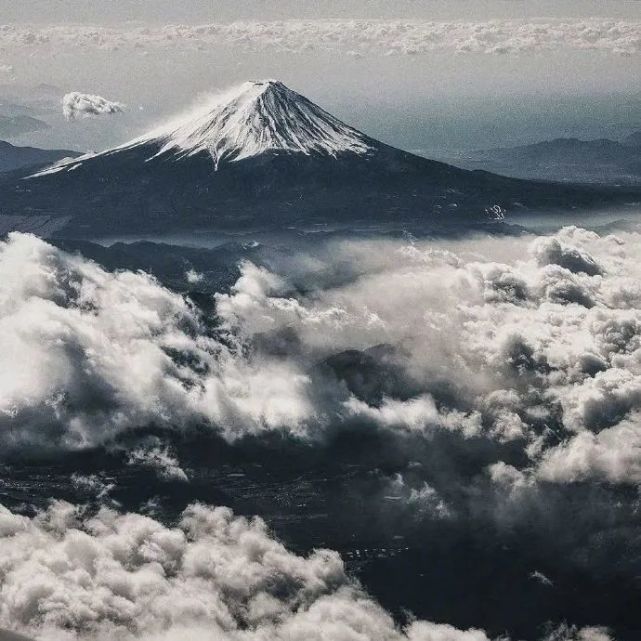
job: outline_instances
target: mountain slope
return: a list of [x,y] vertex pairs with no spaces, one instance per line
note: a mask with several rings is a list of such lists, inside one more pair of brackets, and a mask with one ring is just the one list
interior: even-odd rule
[[630,147],[641,148],[641,131],[636,131],[629,135],[623,140],[623,144]]
[[0,179],[0,195],[5,216],[0,218],[0,232],[18,228],[70,237],[77,237],[300,225],[424,221],[433,224],[454,224],[496,216],[499,207],[511,213],[529,208],[544,209],[591,206],[618,201],[641,200],[636,192],[579,188],[515,180],[482,172],[470,172],[394,149],[342,123],[310,101],[276,81],[250,82],[214,99],[206,107],[111,150],[62,162],[33,175]]
[[289,89],[279,81],[252,81],[244,84],[216,97],[209,104],[123,145],[99,154],[88,154],[72,162],[63,162],[35,176],[77,169],[78,163],[135,149],[146,150],[150,155],[147,161],[163,156],[179,160],[202,153],[210,156],[216,169],[224,162],[234,162],[266,154],[298,154],[336,157],[344,153],[364,154],[368,152],[375,141],[343,123],[301,95]]
[[0,114],[0,136],[5,137],[12,137],[19,136],[23,134],[37,132],[46,130],[50,128],[48,124],[42,120],[26,115],[8,115]]
[[621,142],[607,139],[583,140],[572,138],[563,138],[510,148],[501,148],[471,152],[451,161],[469,169],[483,167],[492,171],[520,178],[592,183],[608,183],[641,184],[641,148],[633,144],[634,138],[632,135],[628,140]]
[[216,166],[223,160],[237,161],[270,152],[302,153],[308,155],[315,153],[324,154],[334,157],[344,152],[365,153],[370,148],[367,139],[364,135],[341,122],[304,97],[290,90],[278,81],[248,82],[239,88],[225,95],[223,100],[212,108],[207,108],[193,120],[152,133],[151,139],[155,138],[163,141],[163,146],[159,153],[172,152],[189,155],[204,151],[210,153]]
[[73,151],[56,149],[52,150],[29,147],[25,147],[15,146],[7,142],[0,140],[0,172],[4,172],[27,167],[32,167],[36,165],[47,165],[69,157],[77,157],[79,154]]

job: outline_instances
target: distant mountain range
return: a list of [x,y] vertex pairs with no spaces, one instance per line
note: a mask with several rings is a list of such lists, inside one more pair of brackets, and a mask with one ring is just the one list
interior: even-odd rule
[[469,152],[446,160],[464,168],[473,169],[479,168],[518,178],[563,181],[577,183],[622,184],[641,185],[641,131],[632,134],[620,142],[608,139],[584,140],[573,138],[562,138],[526,145]]
[[641,151],[641,131],[636,131],[628,136],[623,140],[623,144],[629,147],[636,148]]
[[64,161],[37,172],[0,175],[0,233],[13,229],[29,230],[45,235],[81,238],[220,229],[242,229],[305,226],[329,223],[345,225],[419,221],[437,226],[501,219],[525,211],[560,211],[641,201],[641,190],[549,184],[503,177],[483,171],[469,171],[392,148],[345,124],[277,80],[246,83],[218,97],[205,107],[118,147]]
[[0,172],[5,172],[28,167],[35,167],[54,163],[63,159],[77,157],[80,153],[68,150],[50,150],[28,147],[15,146],[7,142],[0,140]]
[[0,113],[0,137],[13,137],[29,133],[39,132],[51,128],[45,121],[26,115],[4,115]]

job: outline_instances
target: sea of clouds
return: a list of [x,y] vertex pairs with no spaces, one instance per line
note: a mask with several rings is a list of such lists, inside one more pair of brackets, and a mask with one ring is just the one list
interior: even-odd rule
[[[484,431],[501,441],[522,440],[539,474],[563,481],[596,474],[617,481],[638,481],[633,448],[616,446],[634,435],[634,412],[640,401],[638,370],[640,288],[635,273],[636,236],[600,238],[594,233],[571,228],[549,238],[487,241],[475,250],[479,256],[463,256],[426,246],[388,242],[339,244],[331,249],[332,261],[340,260],[342,272],[358,271],[347,283],[332,285],[331,265],[298,258],[300,265],[287,267],[290,280],[247,262],[230,293],[217,295],[218,329],[214,334],[192,304],[143,273],[110,273],[78,256],[71,256],[34,237],[15,234],[0,247],[0,336],[4,375],[0,380],[3,439],[9,443],[55,437],[61,447],[80,447],[103,442],[118,431],[157,420],[181,427],[194,420],[208,421],[230,438],[265,429],[286,429],[304,437],[317,437],[327,424],[357,416],[390,428],[425,431],[448,428],[469,435]],[[318,390],[309,367],[338,351],[369,348],[389,344],[415,394],[406,399],[386,397],[372,406],[341,387]],[[457,390],[453,406],[438,405],[429,387],[444,376]],[[534,428],[547,420],[550,428],[564,430],[560,445],[546,448],[545,434]],[[308,287],[316,280],[317,290],[299,294],[297,279]],[[273,344],[285,340],[284,353],[274,354]],[[567,460],[560,470],[554,463],[561,451]],[[480,260],[481,254],[490,252],[495,261]]]
[[[298,255],[271,270],[248,262],[241,264],[241,275],[229,292],[216,295],[216,317],[205,317],[195,306],[145,273],[109,272],[78,255],[70,255],[30,235],[13,234],[0,245],[0,440],[5,451],[22,446],[73,449],[105,444],[124,431],[152,423],[180,430],[203,423],[232,441],[245,435],[277,430],[305,439],[322,439],[325,433],[360,422],[385,430],[429,436],[445,430],[463,439],[481,437],[519,449],[524,457],[519,469],[498,460],[487,472],[501,481],[569,483],[592,479],[617,484],[638,484],[641,479],[641,290],[638,257],[641,239],[638,234],[599,235],[570,227],[553,236],[485,239],[444,248],[430,243],[390,241],[336,242],[314,255]],[[342,353],[368,359],[361,374],[369,380],[367,391],[354,386],[332,359]],[[384,383],[376,379],[377,370],[386,371]]]
[[[293,554],[271,536],[262,520],[237,517],[227,508],[212,508],[197,504],[187,507],[176,526],[168,527],[149,517],[136,514],[123,514],[104,508],[93,514],[60,500],[32,519],[17,515],[0,506],[0,626],[51,641],[93,640],[98,641],[124,641],[137,639],[215,641],[489,641],[483,630],[460,630],[445,624],[410,619],[402,628],[347,573],[337,552],[317,549],[305,557]],[[575,629],[564,625],[549,636],[549,641],[611,641],[606,630],[598,628]]]
[[132,26],[58,25],[45,26],[12,24],[0,25],[0,46],[10,50],[52,47],[55,51],[66,47],[109,50],[128,49],[144,52],[163,48],[201,50],[216,46],[233,46],[252,51],[273,50],[302,53],[318,50],[338,52],[345,55],[420,55],[435,51],[501,55],[563,50],[595,50],[617,55],[635,55],[641,51],[640,39],[641,25],[638,21],[592,18],[570,22],[551,19],[526,21],[510,20],[470,21],[378,20],[317,20],[245,21],[196,25],[170,25],[147,27]]
[[[152,425],[175,435],[204,429],[234,444],[275,434],[320,447],[341,433],[382,434],[393,456],[404,449],[405,462],[393,473],[378,473],[381,484],[369,498],[373,505],[393,504],[415,519],[441,523],[495,523],[499,529],[526,528],[529,547],[600,575],[637,573],[638,487],[641,477],[641,264],[641,235],[630,232],[603,235],[570,226],[550,236],[484,237],[458,241],[380,240],[332,240],[305,251],[279,253],[240,265],[240,276],[229,290],[217,294],[208,313],[144,272],[112,271],[30,235],[13,233],[0,243],[0,450],[3,454],[43,452],[52,455],[113,444],[132,430]],[[487,633],[408,619],[401,627],[346,574],[338,554],[321,550],[303,558],[284,549],[261,522],[235,517],[228,509],[191,505],[173,527],[144,516],[95,508],[114,488],[99,477],[74,475],[72,484],[92,489],[98,499],[91,510],[59,501],[34,517],[0,510],[0,624],[46,639],[184,638],[215,639],[486,641]],[[157,435],[134,442],[127,454],[129,464],[157,469],[160,477],[190,482],[171,446]],[[605,629],[564,627],[553,632],[550,641],[607,641]],[[532,577],[552,591],[558,578],[546,570]]]

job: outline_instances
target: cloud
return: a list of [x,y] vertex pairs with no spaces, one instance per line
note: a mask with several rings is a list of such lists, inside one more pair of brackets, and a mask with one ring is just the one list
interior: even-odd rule
[[[519,443],[529,462],[520,472],[553,482],[600,480],[616,483],[639,483],[639,449],[623,445],[636,442],[636,412],[641,410],[641,310],[635,256],[640,240],[638,235],[604,236],[568,227],[555,236],[533,239],[499,239],[453,244],[459,255],[433,244],[347,243],[334,248],[333,261],[357,265],[361,273],[339,286],[309,286],[318,276],[312,273],[296,275],[288,264],[289,283],[253,265],[244,266],[242,277],[230,293],[217,296],[219,315],[243,336],[276,335],[285,330],[297,336],[296,349],[316,360],[342,350],[365,350],[350,367],[359,367],[359,385],[332,365],[353,394],[342,404],[348,415],[389,429],[405,429],[429,435],[435,430],[451,430],[465,439],[481,437],[499,443]],[[298,277],[313,295],[298,295],[292,287]],[[378,345],[391,346],[382,360],[371,351]],[[489,253],[493,261],[480,258]]]
[[181,49],[202,50],[219,46],[234,47],[247,51],[277,50],[292,53],[309,53],[317,50],[334,52],[356,58],[366,55],[392,55],[421,56],[438,50],[464,54],[514,55],[549,51],[590,50],[619,55],[638,55],[641,51],[641,23],[637,21],[615,20],[593,18],[579,21],[545,20],[528,21],[496,20],[477,22],[454,22],[387,20],[295,20],[256,22],[244,21],[195,25],[170,25],[155,27],[56,25],[39,27],[27,25],[0,25],[4,47],[50,49],[68,49],[131,50],[146,54],[151,50]]
[[121,113],[125,107],[122,103],[111,101],[97,95],[87,94],[76,92],[72,92],[64,95],[62,102],[63,115],[68,120],[75,120],[81,118],[95,117],[100,116]]
[[270,535],[263,520],[235,517],[229,509],[192,504],[182,514],[177,525],[170,528],[148,517],[132,513],[122,514],[103,508],[93,515],[67,502],[53,502],[47,511],[30,519],[13,513],[0,505],[0,548],[2,552],[0,579],[0,625],[42,639],[86,640],[131,639],[195,639],[225,641],[299,641],[361,639],[388,641],[489,641],[482,630],[460,630],[448,625],[414,620],[401,630],[389,615],[348,576],[337,552],[316,549],[307,556],[296,556]]
[[65,253],[30,235],[11,234],[6,242],[0,242],[0,272],[5,277],[0,285],[0,421],[2,446],[77,449],[102,444],[125,430],[155,423],[179,428],[199,422],[215,426],[230,439],[264,429],[287,429],[295,432],[307,421],[315,419],[311,378],[293,362],[260,357],[248,359],[239,355],[233,340],[222,342],[206,331],[205,323],[195,307],[144,273],[120,272],[112,274],[85,259]]
[[154,439],[135,448],[129,453],[128,462],[130,465],[134,465],[151,468],[157,471],[158,475],[162,478],[168,480],[189,481],[188,476],[185,471],[181,468],[175,456],[169,451],[168,447]]
[[639,415],[635,413],[630,418],[613,427],[603,430],[597,434],[583,431],[561,445],[545,453],[538,470],[538,477],[546,481],[557,482],[577,482],[593,479],[601,479],[610,483],[622,483],[641,484],[641,423]]
[[189,269],[185,274],[186,281],[191,285],[195,285],[203,281],[204,275],[200,273],[193,269]]
[[466,435],[472,436],[481,432],[480,415],[475,413],[468,415],[454,412],[450,414],[437,409],[432,395],[422,395],[405,401],[395,399],[385,398],[379,406],[370,406],[365,402],[351,396],[344,404],[349,414],[379,425],[390,428],[402,428],[412,431],[424,432],[427,426],[433,426],[446,429],[452,428]]
[[580,629],[564,624],[553,630],[543,641],[613,641],[607,629],[599,627],[587,627]]
[[14,69],[12,65],[0,63],[0,74],[9,74],[13,73]]
[[74,488],[99,500],[105,499],[114,488],[115,484],[105,479],[100,475],[92,474],[85,475],[73,473],[71,477],[71,483]]
[[601,269],[594,259],[590,255],[578,248],[569,245],[556,238],[542,238],[533,244],[532,251],[540,265],[557,265],[573,273],[584,273],[591,276],[597,275],[601,273]]
[[[306,460],[358,461],[353,473],[340,476],[340,488],[361,506],[376,535],[392,533],[440,547],[464,532],[493,564],[519,568],[522,590],[538,589],[531,576],[545,573],[562,594],[578,572],[596,582],[609,575],[621,586],[639,573],[637,501],[641,475],[640,432],[641,392],[641,236],[634,233],[601,236],[572,226],[548,237],[484,238],[457,241],[375,240],[315,242],[302,252],[265,250],[239,265],[240,276],[230,288],[203,303],[203,311],[144,272],[108,271],[78,255],[70,255],[33,236],[13,234],[0,244],[0,452],[51,453],[108,445],[109,477],[103,473],[71,479],[77,501],[124,500],[124,485],[142,466],[170,481],[199,476],[207,447],[190,454],[191,441],[209,433],[233,444],[222,448],[274,466],[294,449],[301,470]],[[0,532],[28,531],[48,549],[72,549],[71,533],[90,549],[108,547],[114,586],[84,551],[63,567],[31,557],[1,577],[16,575],[8,602],[22,618],[34,606],[40,618],[19,628],[44,639],[107,636],[120,624],[139,638],[157,638],[137,604],[153,613],[161,597],[200,608],[180,565],[193,552],[176,554],[172,568],[156,557],[163,545],[135,533],[144,523],[170,540],[183,534],[190,544],[200,539],[135,515],[86,516],[69,507],[30,520],[0,513]],[[303,603],[295,594],[310,594],[304,580],[291,589],[282,583],[265,597],[235,583],[234,600],[210,606],[196,623],[179,606],[175,620],[160,619],[173,632],[207,638],[203,628],[241,639],[308,636],[332,621],[342,633],[346,619],[370,633],[360,603],[394,639],[485,639],[486,634],[418,621],[399,632],[383,612],[349,580]],[[553,641],[600,641],[611,638],[605,629],[564,627],[554,631]],[[262,575],[260,555],[257,566],[224,567],[221,574]],[[604,622],[616,622],[615,596],[598,612]],[[201,489],[180,484],[181,507]],[[113,537],[104,520],[132,523]],[[139,492],[129,508],[137,510],[155,493]],[[119,470],[114,453],[134,466]],[[141,542],[131,554],[125,541]],[[92,449],[86,460],[103,454]]]
[[535,570],[529,575],[532,579],[547,587],[553,587],[554,585],[553,581],[548,577],[540,572]]
[[402,474],[397,473],[386,486],[384,499],[389,500],[400,501],[406,504],[412,511],[417,518],[421,518],[427,515],[429,518],[442,519],[448,519],[451,515],[450,509],[436,490],[425,481],[419,488],[412,487],[407,484]]
[[[206,318],[194,305],[143,273],[109,272],[79,256],[71,256],[32,236],[13,234],[0,245],[0,373],[0,438],[5,451],[23,447],[78,449],[112,442],[128,430],[154,425],[180,431],[202,425],[229,440],[278,430],[302,439],[321,440],[335,432],[364,426],[408,438],[432,439],[445,433],[466,449],[485,443],[484,465],[495,470],[488,478],[501,487],[509,469],[516,482],[641,484],[638,415],[641,410],[641,271],[636,259],[641,246],[640,235],[602,236],[571,227],[548,238],[494,238],[445,244],[392,241],[337,242],[318,247],[314,255],[272,256],[270,269],[248,262],[240,264],[241,276],[228,292],[215,295],[216,318]],[[161,463],[158,469],[182,469],[161,442],[138,458]],[[410,487],[419,492],[427,478]]]

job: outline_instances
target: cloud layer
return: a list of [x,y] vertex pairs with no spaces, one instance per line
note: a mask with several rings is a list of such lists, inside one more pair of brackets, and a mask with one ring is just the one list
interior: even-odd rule
[[[639,483],[639,459],[636,443],[639,438],[640,315],[635,256],[640,237],[632,234],[625,239],[569,228],[555,236],[529,240],[494,240],[458,249],[493,255],[496,263],[419,245],[397,246],[387,243],[344,246],[338,258],[353,261],[363,272],[352,283],[301,297],[282,295],[285,284],[249,264],[230,295],[218,296],[218,313],[245,336],[294,330],[307,353],[320,360],[331,350],[369,349],[377,345],[393,345],[395,350],[384,358],[403,371],[403,391],[395,397],[388,392],[375,401],[355,392],[342,404],[346,414],[381,426],[428,433],[432,429],[453,430],[465,437],[482,436],[500,443],[518,443],[530,461],[529,472],[549,482],[569,482],[598,479],[614,483]],[[438,387],[445,380],[451,391],[445,396]],[[520,245],[523,259],[512,253]]]
[[[262,520],[235,517],[230,510],[194,504],[185,509],[176,527],[168,527],[151,518],[136,514],[122,514],[103,508],[93,515],[60,500],[32,519],[14,514],[0,505],[0,626],[52,641],[134,639],[244,641],[340,641],[489,641],[481,630],[460,630],[448,625],[412,619],[403,629],[347,575],[338,553],[321,548],[304,557],[293,554],[271,536]],[[612,641],[605,629],[561,627],[550,635],[549,641]]]
[[81,118],[95,117],[120,113],[124,110],[124,104],[112,101],[100,96],[76,92],[71,92],[64,95],[62,102],[62,108],[64,117],[68,120],[75,120]]
[[371,641],[488,641],[488,637],[480,630],[461,631],[449,626],[420,621],[411,622],[404,630],[346,574],[338,553],[318,549],[306,557],[294,555],[270,536],[262,520],[235,517],[228,508],[210,508],[195,504],[186,509],[176,527],[167,527],[148,517],[102,509],[93,516],[84,516],[82,510],[64,502],[54,502],[48,511],[30,520],[0,507],[0,625],[47,640],[96,639],[195,639],[225,641],[338,641],[364,639]]
[[509,20],[495,20],[483,22],[435,22],[419,21],[329,20],[216,23],[200,25],[168,25],[161,27],[108,27],[73,25],[44,26],[0,25],[0,41],[3,46],[15,48],[60,48],[137,49],[141,51],[178,47],[196,50],[215,46],[238,47],[244,50],[257,51],[272,49],[294,53],[310,52],[315,50],[334,51],[346,55],[420,55],[435,51],[450,51],[458,53],[513,54],[562,50],[594,50],[613,54],[634,55],[641,52],[641,22],[595,19],[568,22],[549,20],[524,22]]
[[198,422],[216,426],[229,438],[267,429],[287,429],[296,432],[304,422],[316,422],[311,379],[292,362],[267,358],[246,358],[231,332],[212,333],[195,307],[144,273],[120,272],[112,274],[85,259],[65,253],[30,235],[11,234],[6,242],[0,243],[0,272],[6,276],[0,285],[0,348],[3,372],[0,377],[0,438],[5,448],[31,446],[76,449],[105,443],[124,430],[156,423],[179,429]]
[[[565,483],[589,481],[637,485],[641,480],[641,296],[638,260],[640,235],[604,236],[569,227],[553,237],[481,240],[449,246],[389,241],[331,243],[315,255],[296,255],[269,269],[246,262],[231,292],[216,295],[216,324],[181,297],[143,273],[109,272],[78,256],[71,256],[32,236],[13,234],[0,247],[0,392],[0,437],[6,449],[30,445],[76,449],[108,442],[123,431],[152,424],[178,429],[204,424],[232,441],[244,435],[278,430],[306,439],[321,439],[329,432],[364,423],[385,431],[431,438],[436,433],[449,433],[462,440],[482,439],[523,452],[519,469],[500,468],[502,481]],[[180,469],[179,464],[157,449],[141,457]],[[511,467],[512,459],[494,461]]]
[[[498,570],[506,563],[527,585],[559,599],[580,574],[622,586],[638,573],[638,487],[641,482],[640,406],[641,348],[640,234],[599,235],[572,227],[545,237],[489,238],[447,242],[396,240],[315,242],[304,252],[265,251],[242,263],[236,284],[199,308],[143,272],[107,271],[78,255],[72,256],[30,235],[12,234],[0,248],[0,452],[75,450],[113,442],[127,469],[162,482],[185,498],[197,489],[207,447],[191,458],[189,436],[211,431],[242,449],[242,436],[252,435],[247,452],[265,442],[276,467],[296,450],[301,470],[306,460],[336,454],[351,467],[342,487],[380,539],[401,532],[409,545],[447,546],[440,537],[471,532]],[[270,537],[263,525],[234,518],[229,511],[189,507],[178,527],[168,527],[143,516],[102,511],[95,517],[59,502],[45,515],[28,518],[0,511],[0,627],[10,625],[43,638],[156,638],[157,625],[169,630],[167,640],[188,633],[203,639],[341,638],[407,639],[426,641],[485,641],[488,634],[417,622],[402,630],[348,578],[336,554],[322,551],[305,558],[290,554]],[[123,480],[112,466],[71,477],[77,500],[116,503]],[[550,635],[550,641],[604,641],[609,635],[603,629],[561,627]],[[607,601],[596,605],[596,622],[618,622]],[[330,525],[357,534],[359,525],[347,518]],[[128,509],[143,510],[152,488]],[[491,555],[501,541],[511,552]],[[264,439],[267,434],[289,434],[290,439]],[[348,451],[353,435],[358,438],[358,451]],[[215,523],[197,531],[188,523]]]

